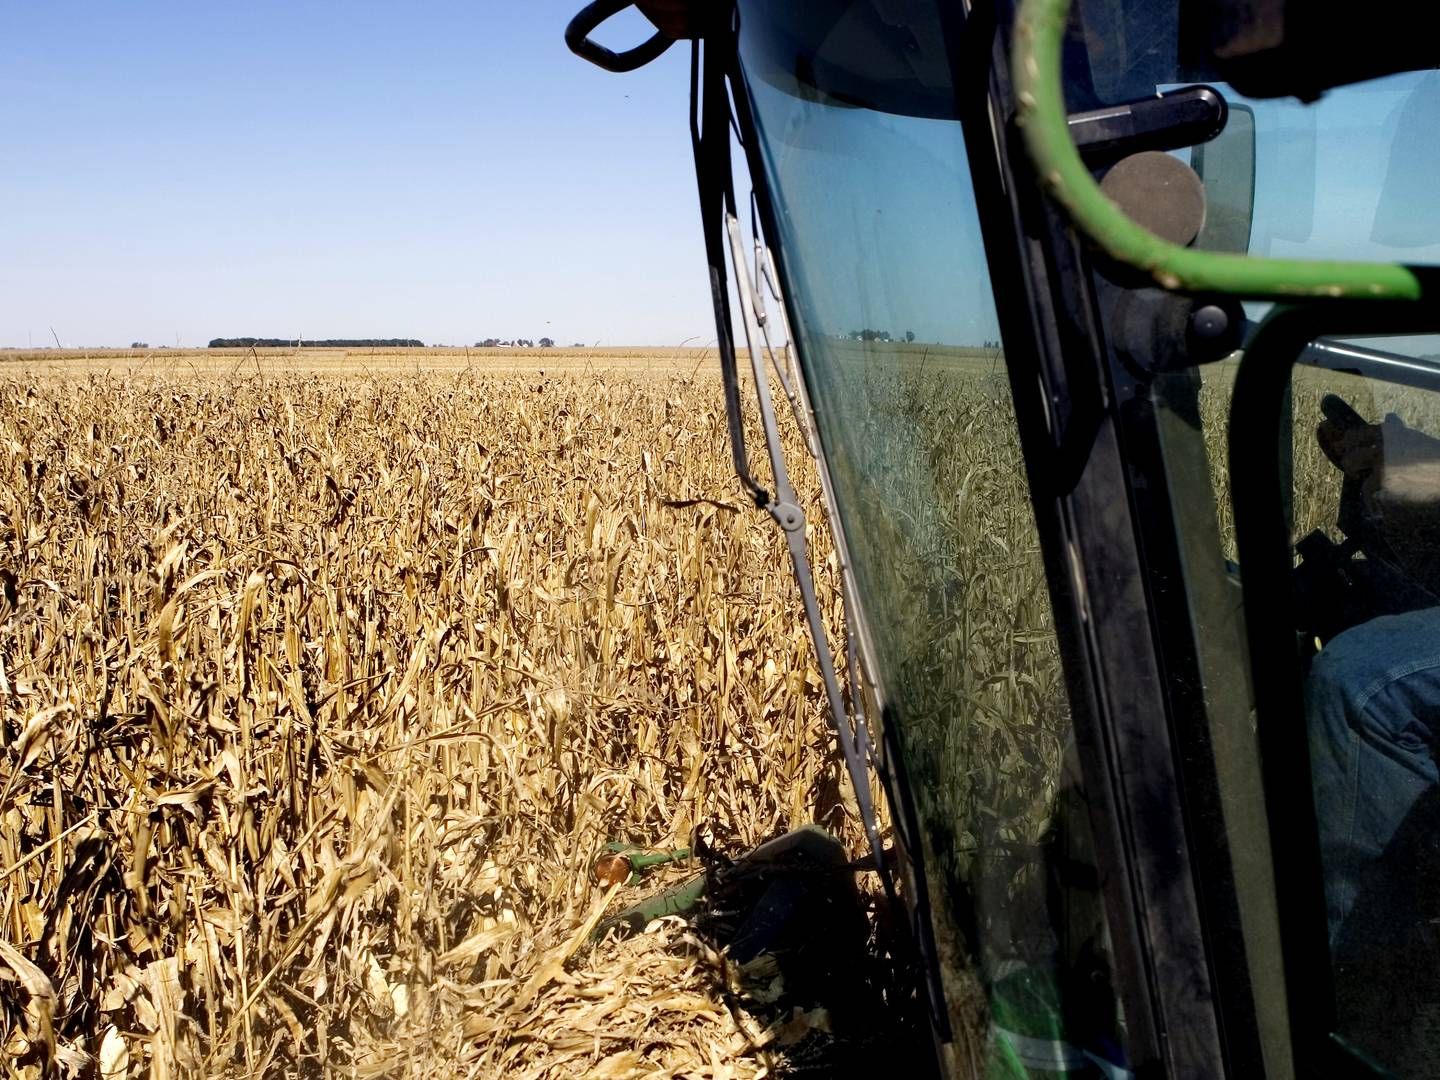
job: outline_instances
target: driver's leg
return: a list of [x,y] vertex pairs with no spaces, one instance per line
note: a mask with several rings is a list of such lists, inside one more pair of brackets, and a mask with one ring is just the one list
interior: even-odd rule
[[[1421,795],[1440,780],[1434,754],[1440,734],[1440,607],[1377,618],[1339,634],[1316,657],[1305,689],[1314,790],[1325,877],[1326,899],[1332,949],[1336,947],[1342,925],[1353,909],[1364,881]],[[1397,916],[1412,905],[1414,898],[1394,895]]]

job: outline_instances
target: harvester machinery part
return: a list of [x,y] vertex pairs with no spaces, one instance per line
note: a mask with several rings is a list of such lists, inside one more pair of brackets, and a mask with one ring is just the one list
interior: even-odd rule
[[644,66],[660,56],[673,44],[673,40],[663,33],[658,32],[642,44],[631,49],[618,53],[592,40],[589,35],[602,23],[632,5],[632,0],[595,0],[575,15],[568,25],[565,34],[566,44],[576,55],[610,72],[623,73],[632,71]]
[[691,858],[692,853],[690,847],[684,847],[660,851],[650,851],[641,847],[620,842],[609,842],[592,864],[592,874],[599,883],[606,885],[622,882],[631,885],[637,884],[646,872],[656,867],[687,861]]

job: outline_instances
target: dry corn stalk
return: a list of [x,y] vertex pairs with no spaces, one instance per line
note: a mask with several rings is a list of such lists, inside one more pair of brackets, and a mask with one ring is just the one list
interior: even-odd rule
[[[717,819],[750,843],[812,816],[846,830],[817,684],[780,543],[765,518],[738,509],[715,380],[687,375],[697,360],[652,376],[311,375],[257,368],[140,377],[0,375],[0,960],[0,1021],[12,1068],[96,1069],[103,1076],[290,1073],[512,1075],[759,1074],[772,1059],[728,1050],[737,1030],[712,974],[674,929],[570,956],[597,896],[587,868],[605,839],[682,843],[695,821]],[[477,1028],[477,1017],[504,1015],[530,1035],[518,1042]]]

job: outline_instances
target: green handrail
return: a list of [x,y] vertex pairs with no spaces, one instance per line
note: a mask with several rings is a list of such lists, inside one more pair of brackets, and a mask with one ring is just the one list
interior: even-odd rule
[[1201,251],[1172,244],[1138,225],[1101,191],[1070,138],[1062,89],[1062,46],[1070,0],[1022,0],[1011,53],[1018,106],[1017,119],[1027,151],[1041,183],[1068,215],[1074,227],[1114,259],[1148,273],[1163,289],[1220,293],[1256,298],[1309,297],[1400,299],[1419,299],[1423,292],[1418,277],[1402,265],[1384,263],[1290,260]]

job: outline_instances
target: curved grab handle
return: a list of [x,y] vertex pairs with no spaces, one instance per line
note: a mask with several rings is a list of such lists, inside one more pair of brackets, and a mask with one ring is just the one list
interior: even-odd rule
[[635,70],[651,62],[669,48],[674,41],[659,31],[648,40],[635,48],[618,53],[591,40],[590,33],[603,22],[633,4],[631,0],[594,0],[577,13],[565,29],[565,41],[570,50],[582,58],[608,71],[619,73]]
[[1258,298],[1299,297],[1365,297],[1379,299],[1420,299],[1421,282],[1411,270],[1398,264],[1277,259],[1193,250],[1165,241],[1139,226],[1102,192],[1071,141],[1062,89],[1061,47],[1071,0],[1021,0],[1012,48],[1012,65],[1017,95],[1017,120],[1030,161],[1042,185],[1067,214],[1075,228],[1117,261],[1147,272],[1163,289],[1205,291]]

